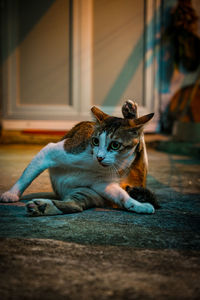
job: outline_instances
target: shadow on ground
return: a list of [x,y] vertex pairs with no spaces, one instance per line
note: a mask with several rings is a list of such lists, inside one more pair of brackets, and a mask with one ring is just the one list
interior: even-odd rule
[[[162,154],[155,151],[150,151],[150,174],[148,178],[148,185],[156,194],[162,207],[153,215],[141,215],[113,209],[92,209],[76,214],[32,218],[27,217],[24,204],[26,200],[14,205],[0,205],[0,268],[1,272],[0,291],[3,299],[199,299],[200,295],[199,285],[200,273],[200,262],[199,258],[200,244],[200,200],[198,192],[199,182],[198,162],[188,158]],[[37,187],[41,188],[46,179],[45,178],[36,183]],[[36,185],[31,192],[37,192]],[[24,197],[31,198],[30,192]],[[14,164],[9,170],[14,170]],[[15,155],[12,162],[16,161]]]
[[[198,195],[194,194],[182,194],[174,191],[168,187],[158,183],[155,179],[151,178],[151,185],[156,185],[163,194],[156,193],[160,200],[161,208],[152,215],[144,215],[134,214],[130,212],[114,209],[105,209],[99,208],[87,210],[81,213],[64,215],[39,217],[28,217],[24,206],[20,205],[1,205],[1,209],[0,213],[1,217],[1,237],[20,238],[29,238],[52,239],[83,244],[104,245],[129,246],[142,249],[165,249],[200,250],[200,200]],[[41,198],[41,192],[33,196]],[[24,197],[29,199],[33,197],[31,194]],[[23,203],[28,202],[23,200]]]

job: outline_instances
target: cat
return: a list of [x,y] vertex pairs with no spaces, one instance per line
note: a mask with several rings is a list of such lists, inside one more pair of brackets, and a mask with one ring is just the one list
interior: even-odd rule
[[[26,209],[29,216],[37,216],[54,215],[80,212],[88,208],[95,207],[104,207],[108,205],[115,205],[119,208],[138,213],[142,213],[153,214],[158,205],[155,199],[151,200],[152,204],[148,203],[148,198],[146,203],[141,203],[129,195],[133,194],[137,196],[141,189],[146,196],[145,188],[148,163],[143,133],[143,128],[152,118],[154,114],[149,114],[138,118],[137,104],[128,99],[122,107],[123,118],[114,117],[105,113],[95,106],[91,108],[92,113],[95,120],[81,122],[76,125],[64,136],[62,140],[56,143],[50,143],[41,150],[33,159],[24,171],[19,179],[10,190],[2,194],[0,200],[2,202],[15,202],[19,200],[25,190],[37,176],[47,169],[49,169],[50,180],[54,191],[60,200],[46,199],[33,199],[27,203]],[[134,194],[134,187],[141,187],[136,189]]]

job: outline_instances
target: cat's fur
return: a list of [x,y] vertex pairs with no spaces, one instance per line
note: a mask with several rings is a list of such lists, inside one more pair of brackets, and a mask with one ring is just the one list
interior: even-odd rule
[[12,188],[1,196],[1,202],[14,202],[19,200],[24,191],[38,175],[48,168],[53,189],[62,201],[46,199],[34,199],[27,203],[27,211],[30,216],[53,215],[66,213],[79,212],[90,207],[102,207],[110,203],[115,204],[119,207],[127,210],[139,213],[154,213],[154,207],[149,203],[141,203],[129,195],[134,192],[126,186],[134,186],[145,187],[147,168],[147,157],[143,134],[143,126],[154,116],[151,114],[138,118],[137,111],[137,105],[131,101],[127,101],[122,107],[122,111],[124,118],[113,117],[106,114],[96,107],[91,109],[96,121],[94,122],[82,122],[73,127],[65,137],[59,143],[51,143],[44,147],[33,159],[27,167],[20,178]]

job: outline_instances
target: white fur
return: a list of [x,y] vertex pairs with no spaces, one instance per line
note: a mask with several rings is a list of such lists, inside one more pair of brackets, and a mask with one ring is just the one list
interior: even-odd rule
[[4,203],[9,202],[15,202],[19,201],[19,195],[18,197],[17,193],[13,192],[12,189],[11,190],[6,192],[1,195],[1,202],[6,202]]
[[115,157],[114,153],[107,151],[108,145],[109,144],[107,134],[106,136],[106,132],[103,132],[99,137],[99,146],[95,146],[93,150],[93,159],[96,160],[98,156],[103,158],[103,160],[102,162],[107,165],[112,165],[115,161]]
[[98,146],[97,156],[101,157],[105,159],[106,156],[108,151],[107,150],[108,144],[107,139],[106,132],[103,132],[99,137],[99,148]]
[[[118,183],[119,179],[118,175],[111,166],[117,161],[117,164],[121,167],[120,162],[117,158],[117,151],[107,151],[109,140],[104,132],[100,137],[100,143],[99,147],[95,147],[93,157],[91,153],[91,146],[89,145],[86,150],[78,154],[67,153],[64,149],[64,141],[49,144],[40,151],[33,159],[25,170],[20,178],[14,186],[0,197],[2,202],[12,202],[17,201],[24,191],[37,176],[46,169],[49,169],[51,181],[54,188],[61,198],[64,199],[71,191],[80,187],[89,187],[103,197],[114,202],[128,210],[145,213],[153,213],[154,209],[151,205],[142,204],[131,198],[126,191],[121,188]],[[123,162],[125,159],[127,168],[132,162],[134,158],[133,151],[123,156]],[[110,166],[106,167],[99,164],[97,160],[97,155],[104,157],[104,162]]]

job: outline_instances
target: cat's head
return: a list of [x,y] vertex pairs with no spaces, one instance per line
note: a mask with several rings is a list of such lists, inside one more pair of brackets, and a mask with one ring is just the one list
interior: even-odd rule
[[144,126],[151,120],[154,114],[150,114],[134,119],[129,119],[114,117],[106,114],[98,108],[94,106],[91,110],[96,121],[95,129],[91,139],[91,143],[93,156],[93,159],[99,162],[102,167],[106,167],[110,166],[119,169],[124,169],[130,165],[134,158],[135,151],[140,140],[143,130]]

